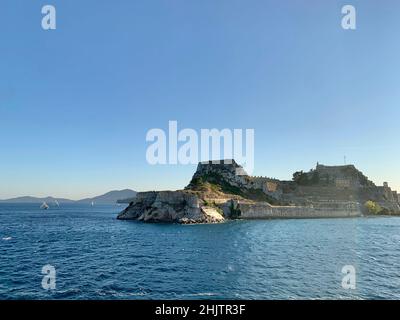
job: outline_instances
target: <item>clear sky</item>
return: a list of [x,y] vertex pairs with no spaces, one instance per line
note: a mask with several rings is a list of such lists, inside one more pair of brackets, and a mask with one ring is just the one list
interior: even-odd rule
[[[354,1],[292,0],[239,0],[121,0],[115,1],[79,0],[1,0],[0,5],[0,198],[27,195],[79,198],[98,194],[114,189],[131,188],[139,191],[183,188],[187,183],[196,167],[179,165],[151,166],[146,161],[146,132],[152,128],[167,129],[169,120],[177,120],[179,128],[232,128],[255,128],[255,173],[288,180],[295,170],[308,170],[318,162],[325,164],[342,164],[344,156],[378,184],[387,181],[395,188],[400,189],[399,150],[400,86],[400,2],[371,0]],[[41,28],[41,7],[50,3],[57,8],[57,30],[45,31]],[[355,5],[357,12],[357,30],[341,29],[341,7],[346,4]]]

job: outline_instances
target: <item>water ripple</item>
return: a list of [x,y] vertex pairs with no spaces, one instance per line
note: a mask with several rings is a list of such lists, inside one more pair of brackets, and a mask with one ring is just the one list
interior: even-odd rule
[[[115,220],[119,208],[111,206],[95,207],[72,205],[63,205],[60,209],[39,210],[36,205],[0,205],[0,299],[346,299],[400,299],[400,279],[397,274],[400,266],[399,235],[400,218],[237,221],[215,225],[198,225],[186,226],[162,224],[147,224]],[[355,290],[342,289],[342,267],[350,263],[356,267],[357,286]],[[46,290],[42,289],[42,267],[48,263],[56,268],[56,290]]]

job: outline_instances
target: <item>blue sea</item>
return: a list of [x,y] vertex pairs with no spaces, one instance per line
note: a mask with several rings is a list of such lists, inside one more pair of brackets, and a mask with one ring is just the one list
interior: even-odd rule
[[[118,221],[115,216],[124,207],[110,206],[95,206],[71,204],[40,211],[38,204],[0,204],[0,299],[400,299],[400,218],[392,217],[341,219],[232,221],[223,224],[203,225],[148,224],[131,221]],[[51,290],[42,289],[42,267],[46,265],[54,266],[56,273],[56,288]],[[343,289],[342,284],[342,267],[351,264],[355,269],[355,289]]]

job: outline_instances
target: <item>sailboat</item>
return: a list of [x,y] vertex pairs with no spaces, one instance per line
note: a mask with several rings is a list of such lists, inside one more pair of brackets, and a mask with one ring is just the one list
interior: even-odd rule
[[50,209],[49,208],[49,207],[46,202],[42,202],[44,203],[39,207],[44,210]]
[[60,207],[59,202],[56,200],[54,200],[55,203],[57,207]]
[[92,208],[94,205],[94,201],[92,201],[91,204]]

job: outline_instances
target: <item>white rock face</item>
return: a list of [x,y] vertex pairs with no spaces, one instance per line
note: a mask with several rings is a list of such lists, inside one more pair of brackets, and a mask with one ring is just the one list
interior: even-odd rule
[[206,218],[213,222],[222,222],[225,220],[221,213],[218,212],[215,208],[211,207],[201,207],[202,212],[208,217]]
[[221,214],[215,209],[207,207],[201,207],[200,204],[201,200],[195,194],[185,191],[161,191],[159,192],[146,192],[138,193],[136,199],[124,210],[118,215],[118,219],[127,220],[136,220],[146,222],[165,222],[188,223],[215,223],[225,221]]

